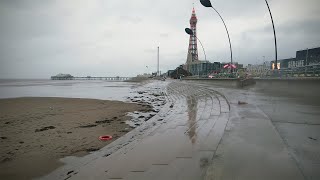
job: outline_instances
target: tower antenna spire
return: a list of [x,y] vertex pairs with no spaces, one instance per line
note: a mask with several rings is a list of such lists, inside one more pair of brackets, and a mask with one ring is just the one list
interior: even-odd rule
[[188,64],[192,62],[197,62],[199,60],[198,57],[197,39],[197,30],[196,25],[198,20],[197,19],[194,7],[193,6],[192,13],[189,23],[190,21],[190,28],[194,34],[190,35],[189,42],[188,52],[187,59],[187,64]]

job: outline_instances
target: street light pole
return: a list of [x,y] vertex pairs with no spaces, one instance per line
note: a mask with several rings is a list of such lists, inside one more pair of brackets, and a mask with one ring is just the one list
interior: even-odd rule
[[267,0],[265,0],[266,4],[268,8],[272,23],[274,35],[275,50],[275,64],[274,69],[276,70],[278,69],[277,62],[277,44],[276,35],[274,23],[271,11],[268,3]]
[[157,76],[160,76],[159,71],[159,45],[157,48]]
[[[211,7],[219,16],[223,23],[226,30],[229,42],[230,53],[231,59],[231,66],[233,63],[232,47],[231,43],[230,36],[226,25],[224,20],[220,14],[212,5],[210,1],[211,0],[200,0],[200,2],[203,6],[207,7]],[[232,67],[231,69],[231,74],[232,72]]]

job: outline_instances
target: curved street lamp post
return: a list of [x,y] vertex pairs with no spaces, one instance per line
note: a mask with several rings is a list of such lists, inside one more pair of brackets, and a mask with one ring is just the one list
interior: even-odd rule
[[[268,0],[265,0],[266,4],[268,8],[272,24],[273,28],[274,37],[275,49],[275,64],[274,68],[277,69],[278,69],[277,64],[277,44],[275,28],[273,18],[271,11],[271,10],[267,1]],[[224,21],[221,16],[215,8],[214,9],[210,1],[211,0],[200,0],[200,2],[203,6],[207,7],[211,7],[212,8],[217,12],[224,24],[227,31],[228,36],[230,45],[231,57],[231,64],[232,62],[232,55],[231,44],[229,34],[226,26],[224,22]]]
[[[229,42],[230,51],[231,61],[231,66],[233,63],[232,47],[231,43],[230,36],[226,25],[224,20],[220,14],[212,5],[210,1],[211,0],[200,0],[200,3],[205,7],[211,7],[219,16],[223,23],[226,30]],[[232,67],[231,69],[231,74],[232,72]]]
[[277,44],[276,35],[274,23],[271,11],[268,3],[267,0],[265,0],[267,6],[269,11],[272,24],[273,28],[274,36],[275,50],[275,62],[274,69],[278,69],[277,62]]

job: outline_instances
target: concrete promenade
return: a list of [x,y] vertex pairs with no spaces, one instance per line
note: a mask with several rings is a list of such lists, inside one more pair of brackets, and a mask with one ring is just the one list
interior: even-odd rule
[[[252,179],[316,179],[319,174],[306,172],[303,167],[292,154],[292,150],[270,118],[258,105],[257,101],[252,99],[253,95],[244,90],[238,90],[227,88],[216,87],[206,84],[198,84],[181,81],[159,82],[159,89],[167,94],[166,98],[167,103],[158,114],[141,126],[135,129],[111,144],[96,152],[82,158],[65,158],[66,165],[40,179],[123,179],[134,180],[153,179],[165,180],[188,179],[192,180],[201,179],[209,180],[224,179],[241,179],[245,180]],[[248,104],[238,104],[239,100],[248,102]],[[313,166],[313,173],[318,166]]]

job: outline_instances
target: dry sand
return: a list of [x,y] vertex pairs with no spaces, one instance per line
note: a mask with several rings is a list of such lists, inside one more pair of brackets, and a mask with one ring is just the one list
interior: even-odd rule
[[[59,159],[66,156],[82,156],[101,148],[128,132],[132,129],[123,122],[129,118],[125,116],[127,112],[140,111],[147,111],[151,110],[149,106],[123,102],[87,99],[61,98],[16,98],[12,99],[0,99],[0,179],[29,179],[42,176],[50,172],[62,164]],[[113,135],[112,141],[102,142],[97,138],[101,135]]]

